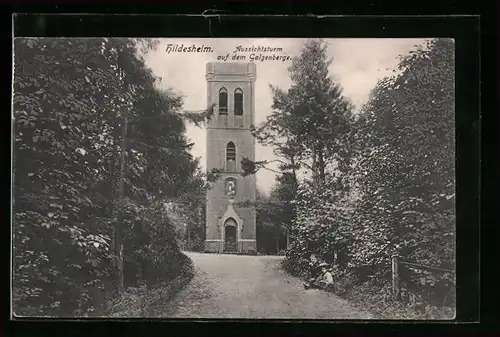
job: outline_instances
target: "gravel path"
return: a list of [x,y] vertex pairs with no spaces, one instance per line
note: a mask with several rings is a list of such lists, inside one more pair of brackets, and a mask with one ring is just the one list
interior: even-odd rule
[[346,301],[331,293],[313,289],[305,290],[300,279],[291,277],[280,267],[281,257],[271,256],[251,256],[186,253],[194,262],[196,274],[188,285],[174,297],[164,312],[163,317],[194,318],[280,318],[303,319],[367,319],[372,318],[370,314],[361,312]]

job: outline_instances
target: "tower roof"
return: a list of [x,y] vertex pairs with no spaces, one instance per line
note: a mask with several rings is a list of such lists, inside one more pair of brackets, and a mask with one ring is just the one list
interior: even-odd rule
[[225,75],[243,75],[252,77],[256,77],[256,67],[255,63],[251,62],[208,62],[206,66],[206,75],[216,75],[214,76]]

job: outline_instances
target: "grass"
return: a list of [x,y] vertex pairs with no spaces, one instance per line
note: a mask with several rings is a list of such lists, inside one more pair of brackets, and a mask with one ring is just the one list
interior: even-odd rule
[[387,283],[377,284],[368,281],[354,286],[341,281],[339,283],[340,287],[339,296],[348,300],[354,305],[375,315],[378,319],[393,320],[399,320],[403,319],[408,320],[451,320],[455,318],[455,307],[440,307],[426,303],[409,293],[404,293],[401,300],[397,300],[393,297],[390,284]]
[[88,314],[89,317],[111,317],[115,318],[120,317],[124,318],[151,317],[156,317],[161,316],[169,301],[185,286],[189,283],[194,274],[194,268],[191,262],[186,267],[182,268],[181,272],[175,277],[167,282],[160,283],[153,287],[140,286],[138,287],[129,287],[122,296],[113,298],[105,303],[100,309]]
[[[336,295],[349,301],[353,305],[361,311],[366,311],[372,314],[376,319],[393,320],[451,320],[455,318],[456,312],[455,307],[439,306],[431,305],[419,299],[414,295],[410,293],[402,293],[402,300],[395,300],[392,294],[392,288],[389,281],[381,282],[377,280],[373,281],[360,282],[356,277],[345,272],[338,272],[333,274],[336,281]],[[295,265],[285,260],[282,266],[290,275],[301,277],[308,275]]]

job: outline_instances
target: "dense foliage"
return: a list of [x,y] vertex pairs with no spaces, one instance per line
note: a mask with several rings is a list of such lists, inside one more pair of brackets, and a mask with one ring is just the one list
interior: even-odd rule
[[[448,39],[434,39],[403,57],[395,74],[380,81],[374,89],[368,102],[355,119],[345,111],[349,105],[340,105],[341,122],[339,127],[331,126],[330,119],[318,120],[315,105],[297,105],[295,96],[279,94],[281,107],[300,106],[300,119],[294,119],[284,108],[281,113],[283,123],[293,123],[296,129],[288,126],[285,145],[317,145],[320,139],[328,140],[334,161],[325,166],[325,175],[319,170],[312,180],[306,179],[300,182],[294,201],[296,216],[293,222],[291,244],[286,253],[285,266],[292,273],[300,274],[307,271],[307,261],[312,254],[316,254],[324,260],[336,264],[338,278],[349,279],[350,287],[368,281],[374,287],[387,287],[391,272],[391,256],[398,253],[402,260],[453,270],[455,258],[454,162],[454,42]],[[402,287],[418,295],[419,301],[451,305],[454,282],[454,272],[402,267],[401,271]],[[292,82],[302,84],[300,95],[305,95],[305,88],[313,88],[323,82],[308,73],[296,73],[297,64],[291,71]],[[307,50],[315,48],[307,43],[300,60],[312,57],[317,68],[322,69],[324,61]],[[283,137],[277,137],[276,132],[286,128],[269,123],[263,127],[275,135],[273,139],[283,141]],[[317,130],[318,138],[302,139],[294,143],[299,136],[308,134],[308,125]],[[322,177],[320,186],[314,183],[318,175]],[[325,109],[326,114],[334,114],[336,110]],[[277,120],[279,115],[273,115],[270,119]]]
[[276,155],[282,159],[281,169],[287,172],[296,180],[297,170],[306,168],[312,173],[315,183],[320,184],[325,181],[328,166],[343,156],[346,148],[342,146],[339,135],[344,134],[348,129],[352,106],[350,102],[343,96],[341,87],[329,77],[329,67],[332,62],[329,58],[326,44],[320,40],[309,40],[305,44],[300,55],[294,58],[289,70],[292,86],[286,91],[271,85],[273,96],[272,112],[263,123],[256,128],[254,134],[262,144],[273,146]]
[[257,193],[255,205],[256,209],[256,233],[257,249],[258,253],[269,255],[281,254],[287,246],[288,234],[288,226],[291,221],[286,221],[288,216],[292,216],[292,212],[288,215],[286,213],[286,205],[273,190],[270,196],[268,196],[260,192]]
[[[447,39],[436,39],[414,51],[400,61],[398,75],[381,81],[375,89],[358,123],[358,142],[359,159],[355,169],[355,177],[361,196],[353,222],[357,234],[355,247],[351,252],[355,265],[364,266],[386,263],[391,254],[399,254],[404,259],[426,265],[454,269],[455,253],[455,202],[454,75],[454,42]],[[445,294],[454,282],[454,274],[433,271],[403,278],[405,289],[430,289],[434,295]],[[367,229],[366,223],[377,224],[374,228]],[[370,241],[373,246],[359,245]]]
[[190,155],[183,121],[178,113],[183,100],[173,92],[161,92],[155,88],[155,79],[137,52],[144,48],[154,48],[154,42],[128,39],[109,39],[103,38],[81,39],[15,39],[14,92],[13,110],[14,126],[14,210],[13,217],[14,259],[13,263],[14,311],[17,315],[71,315],[90,308],[116,289],[116,267],[113,263],[113,226],[123,232],[123,253],[126,285],[145,281],[152,284],[159,279],[164,280],[173,276],[185,259],[181,256],[174,234],[174,224],[163,204],[174,199],[188,210],[193,209],[195,195],[202,194],[203,182],[198,172],[198,163]]
[[[254,134],[262,144],[274,146],[275,153],[279,158],[282,173],[277,179],[277,184],[271,194],[271,204],[278,206],[273,208],[274,226],[267,227],[281,228],[286,234],[288,243],[298,235],[292,235],[294,230],[292,224],[297,214],[297,202],[305,197],[299,195],[299,172],[306,170],[312,174],[312,182],[308,186],[312,193],[318,193],[326,188],[326,181],[331,181],[335,174],[331,169],[333,167],[337,170],[345,170],[348,164],[350,155],[350,146],[345,146],[349,129],[349,123],[352,118],[352,105],[342,93],[342,88],[329,75],[329,67],[332,61],[329,57],[327,44],[320,40],[309,40],[304,44],[301,54],[294,58],[289,70],[292,86],[286,91],[271,85],[273,96],[273,110],[264,123],[256,128]],[[333,179],[339,184],[340,179]]]

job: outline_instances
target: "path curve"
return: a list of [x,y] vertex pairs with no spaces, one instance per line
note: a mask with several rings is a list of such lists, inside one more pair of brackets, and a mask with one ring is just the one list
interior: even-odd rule
[[186,253],[193,261],[195,266],[195,275],[189,284],[174,297],[162,315],[164,317],[189,318],[258,318],[323,319],[369,319],[373,317],[369,314],[361,312],[346,301],[331,293],[313,289],[305,290],[300,279],[289,276],[279,265],[283,257],[273,256],[252,256]]

